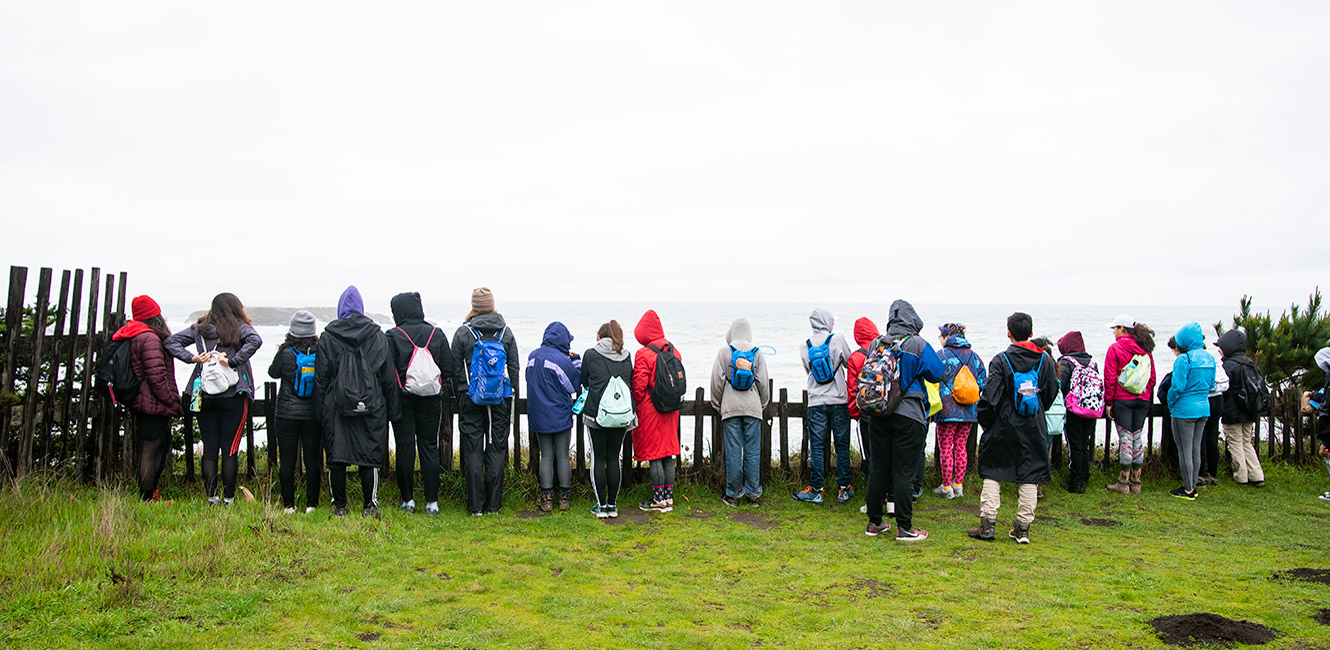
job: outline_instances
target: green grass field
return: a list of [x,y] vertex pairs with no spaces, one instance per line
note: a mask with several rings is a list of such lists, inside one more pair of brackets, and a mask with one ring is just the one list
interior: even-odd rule
[[[445,512],[438,518],[398,513],[395,486],[383,486],[384,519],[332,518],[326,503],[313,515],[285,515],[273,504],[242,503],[226,509],[206,506],[196,487],[171,489],[175,505],[140,505],[131,490],[103,491],[34,479],[0,493],[0,637],[8,648],[728,648],[732,647],[1145,648],[1165,647],[1146,622],[1159,615],[1208,612],[1259,623],[1278,631],[1268,648],[1330,648],[1330,628],[1312,618],[1330,604],[1330,585],[1271,578],[1275,572],[1298,567],[1330,568],[1330,504],[1314,497],[1330,486],[1323,468],[1272,466],[1262,491],[1222,482],[1193,503],[1169,497],[1166,479],[1147,480],[1145,494],[1125,498],[1096,488],[1086,495],[1069,495],[1054,487],[1040,505],[1030,547],[1006,541],[1015,489],[1005,489],[997,543],[975,542],[964,533],[976,520],[977,482],[964,498],[947,502],[928,493],[917,505],[916,525],[930,530],[930,540],[911,545],[865,536],[858,504],[810,506],[789,499],[790,486],[770,486],[763,507],[726,508],[712,490],[681,484],[675,513],[648,516],[630,507],[613,525],[589,516],[584,494],[569,512],[539,517],[515,487],[499,516],[472,518],[459,506],[457,479],[447,479]],[[261,479],[244,483],[262,497],[272,489]],[[620,499],[626,505],[646,496],[640,486]],[[1112,520],[1120,526],[1085,525],[1089,518]]]

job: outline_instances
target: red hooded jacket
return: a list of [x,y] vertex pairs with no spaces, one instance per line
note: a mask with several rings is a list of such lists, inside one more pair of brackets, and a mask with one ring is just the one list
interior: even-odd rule
[[[654,310],[647,310],[633,331],[636,341],[644,347],[635,353],[631,390],[639,425],[633,431],[633,456],[636,461],[650,461],[680,455],[679,429],[680,412],[661,413],[655,409],[648,390],[655,384],[657,354],[646,346],[653,345],[659,348],[668,343],[658,316]],[[675,348],[675,356],[681,360],[681,356]]]
[[128,406],[137,413],[149,415],[178,416],[182,414],[181,394],[177,387],[172,358],[166,351],[163,344],[163,337],[143,322],[131,320],[113,334],[112,340],[129,340],[132,369],[141,382],[139,391]]
[[1107,350],[1104,364],[1105,408],[1111,407],[1114,401],[1134,399],[1152,401],[1156,382],[1156,371],[1153,355],[1147,355],[1150,360],[1150,379],[1144,392],[1139,395],[1132,395],[1118,383],[1117,379],[1122,370],[1130,361],[1134,355],[1146,354],[1132,335],[1121,335]]
[[847,364],[847,389],[849,412],[852,418],[859,419],[861,414],[855,398],[857,382],[857,376],[862,369],[867,357],[864,351],[880,333],[875,323],[867,317],[861,317],[854,322],[853,335],[858,348],[850,354]]

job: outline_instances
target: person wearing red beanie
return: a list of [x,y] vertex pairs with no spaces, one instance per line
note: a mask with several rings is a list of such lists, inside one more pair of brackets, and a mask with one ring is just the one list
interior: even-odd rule
[[164,346],[163,340],[171,334],[157,303],[146,295],[134,297],[131,304],[133,318],[113,334],[112,341],[126,341],[130,347],[130,363],[135,375],[140,381],[139,391],[125,404],[136,423],[141,444],[136,469],[141,499],[145,501],[159,501],[158,482],[167,457],[171,450],[170,419],[183,413],[171,359]]

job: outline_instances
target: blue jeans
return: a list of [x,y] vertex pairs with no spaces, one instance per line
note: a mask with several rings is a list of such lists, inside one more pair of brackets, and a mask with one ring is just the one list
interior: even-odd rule
[[807,418],[810,454],[810,485],[816,489],[823,489],[825,478],[823,470],[825,449],[829,432],[834,442],[837,462],[837,483],[840,488],[850,485],[850,461],[849,416],[848,403],[840,405],[829,405],[809,406]]
[[761,425],[759,419],[746,416],[737,416],[723,420],[726,474],[726,496],[737,500],[745,495],[755,499],[761,496],[763,489],[760,483]]

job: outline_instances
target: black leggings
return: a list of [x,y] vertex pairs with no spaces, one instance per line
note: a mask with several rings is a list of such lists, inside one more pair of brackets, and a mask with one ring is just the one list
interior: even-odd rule
[[428,503],[437,503],[440,479],[439,438],[442,416],[443,399],[438,396],[424,397],[402,392],[400,399],[401,403],[401,416],[392,422],[392,426],[396,447],[396,475],[399,488],[400,498],[403,503],[414,500],[414,484],[415,466],[418,449],[424,501]]
[[140,495],[143,501],[151,500],[155,494],[165,462],[171,451],[170,416],[141,414],[136,412],[135,416],[140,444],[137,467],[137,475]]
[[238,472],[238,449],[243,436],[250,402],[244,394],[238,394],[231,397],[204,397],[197,419],[203,446],[203,456],[201,467],[207,493],[209,497],[217,496],[218,458],[221,453],[221,472],[225,499],[234,499]]
[[[362,496],[364,509],[377,505],[377,485],[378,467],[358,466],[358,474],[362,488]],[[331,467],[329,471],[330,489],[332,497],[332,504],[334,508],[344,508],[347,504],[347,491],[346,480],[347,466]]]
[[319,499],[322,474],[323,452],[322,445],[323,431],[318,422],[313,420],[298,420],[276,417],[274,427],[279,447],[279,473],[283,505],[287,508],[293,508],[295,504],[297,457],[303,450],[303,462],[305,474],[306,502],[308,507],[317,507]]
[[1139,432],[1144,428],[1150,411],[1151,401],[1147,399],[1125,399],[1115,401],[1112,406],[1112,418],[1115,424],[1129,432]]
[[617,497],[621,484],[621,470],[620,459],[625,433],[624,428],[589,428],[592,445],[592,456],[591,479],[599,506],[617,505]]

